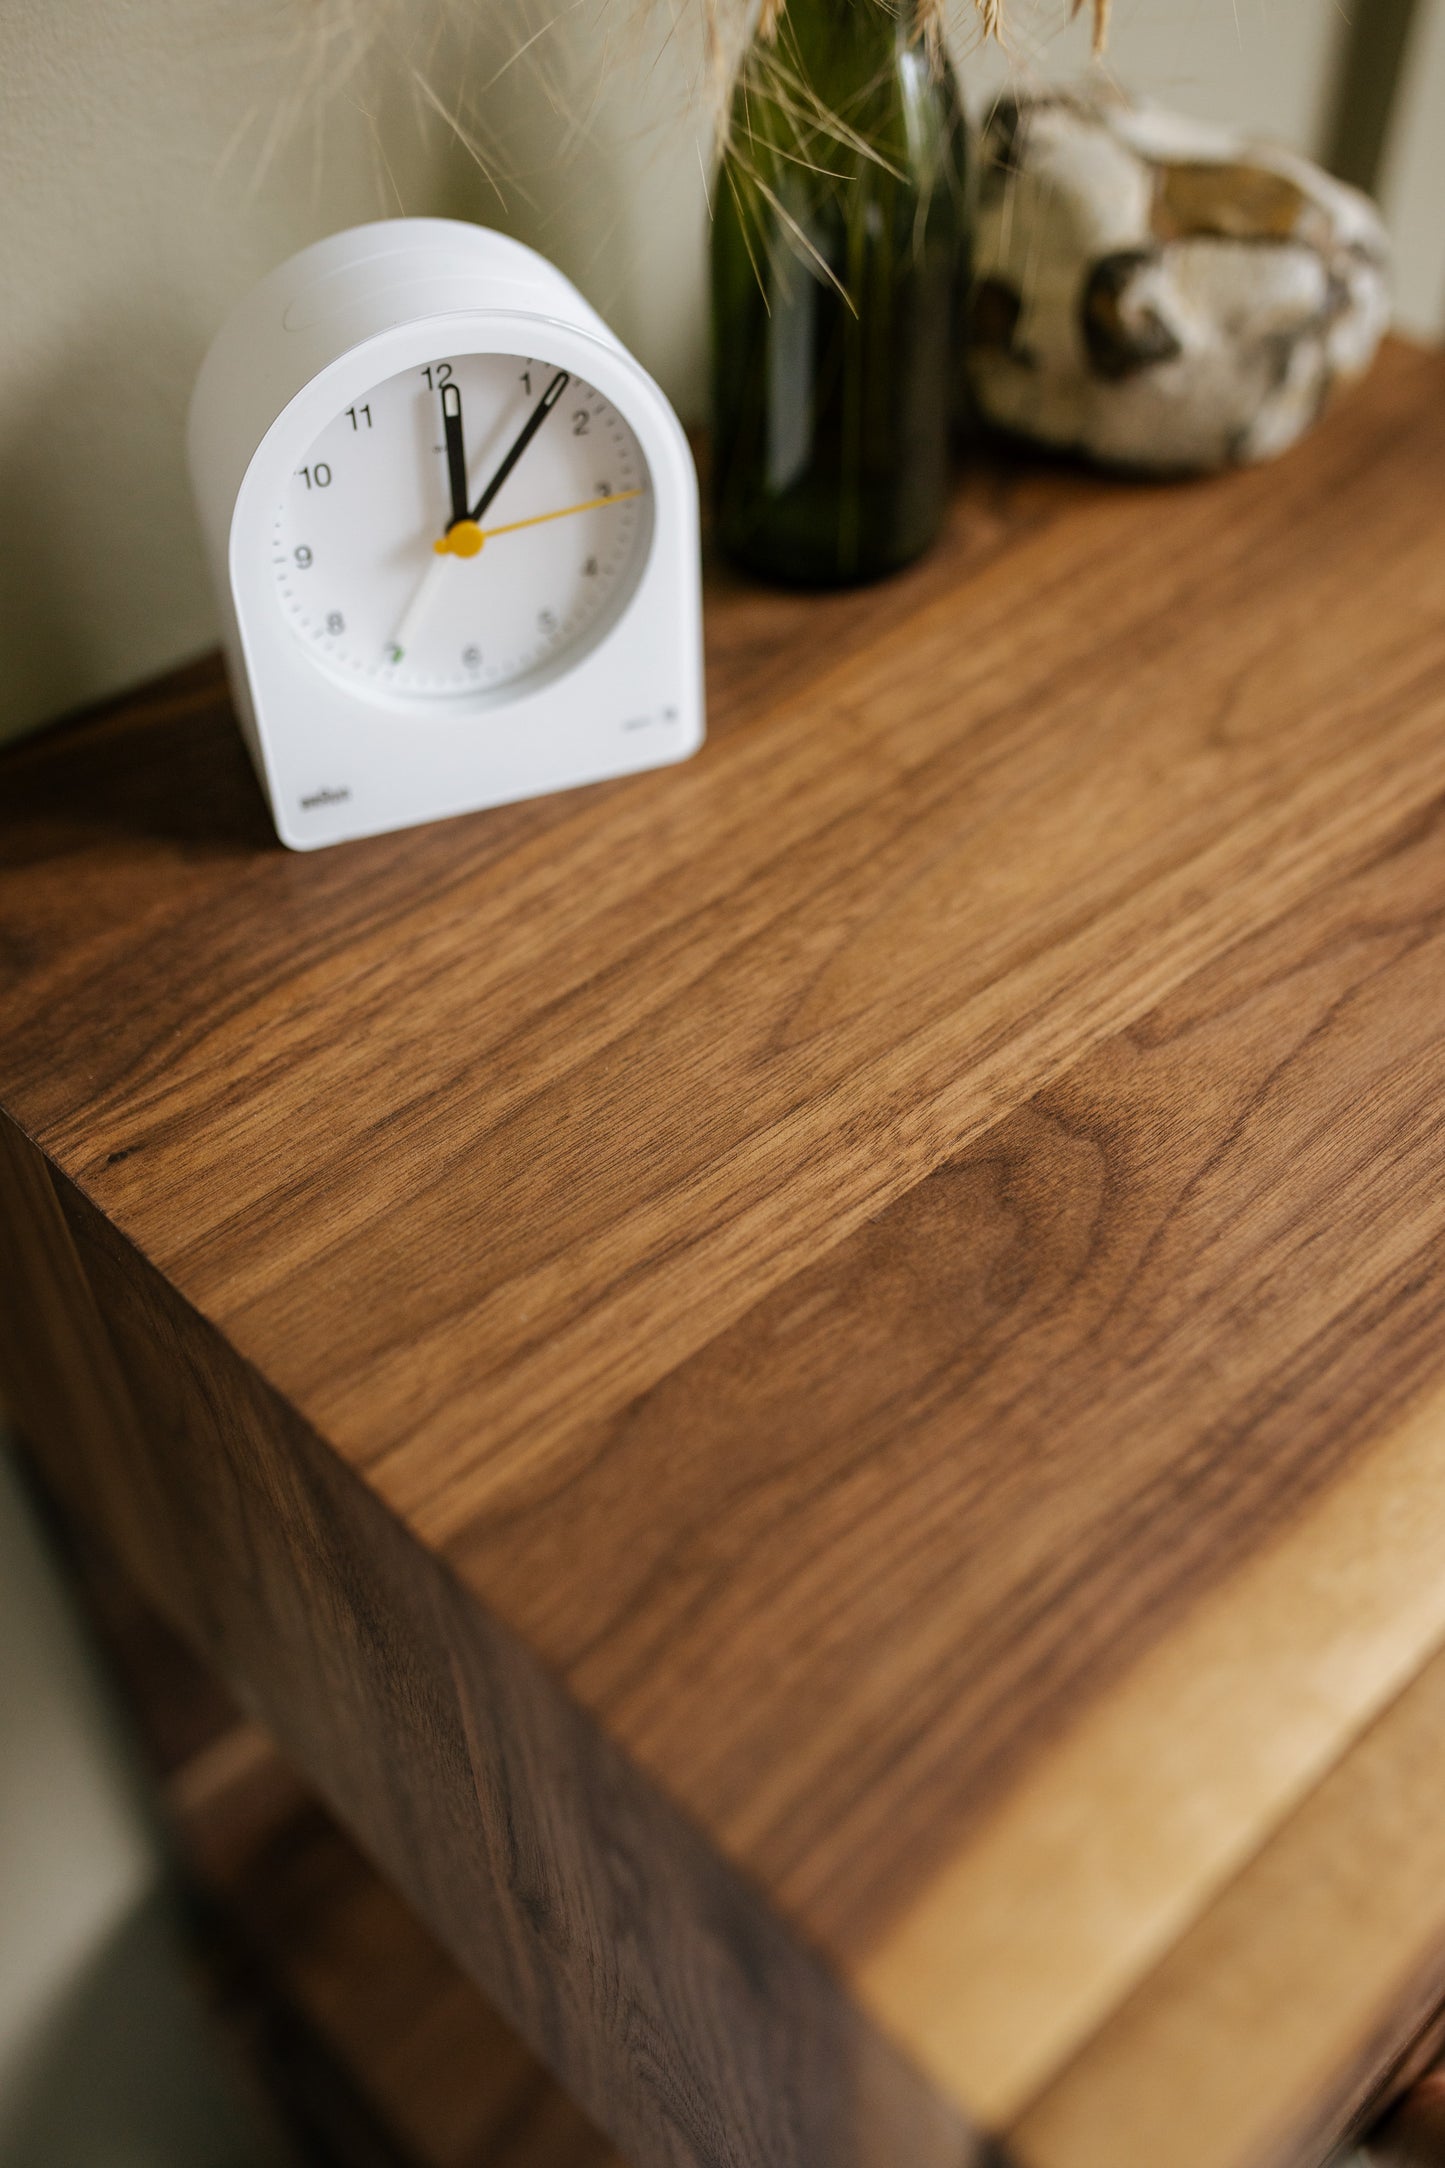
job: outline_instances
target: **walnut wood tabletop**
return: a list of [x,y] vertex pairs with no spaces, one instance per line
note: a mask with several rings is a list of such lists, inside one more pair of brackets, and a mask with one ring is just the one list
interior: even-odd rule
[[708,612],[711,741],[687,767],[310,856],[275,846],[211,664],[12,750],[0,763],[0,1010],[9,1394],[40,1459],[637,2168],[960,2168],[988,2152],[1035,2168],[1305,2168],[1387,2091],[1445,1994],[1445,359],[1397,346],[1308,443],[1274,468],[1164,489],[1026,467],[966,479],[943,547],[911,575],[861,594],[808,600],[714,579]]

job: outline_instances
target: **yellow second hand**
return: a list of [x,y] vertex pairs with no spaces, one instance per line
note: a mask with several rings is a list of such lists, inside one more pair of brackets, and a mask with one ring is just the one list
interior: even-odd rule
[[518,521],[481,530],[484,539],[507,533],[575,514],[635,498],[643,493],[640,487],[630,490],[597,497],[581,503]]
[[[598,497],[574,505],[517,521],[483,529],[476,527],[471,521],[459,522],[434,544],[437,554],[477,555],[484,540],[638,497],[643,493],[641,487]],[[470,545],[459,548],[453,536]]]

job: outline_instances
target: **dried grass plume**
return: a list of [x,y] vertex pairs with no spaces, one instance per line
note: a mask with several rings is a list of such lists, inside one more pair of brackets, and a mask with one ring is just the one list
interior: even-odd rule
[[[219,165],[249,167],[258,184],[284,142],[319,130],[321,114],[340,103],[362,115],[374,136],[381,183],[402,204],[387,167],[388,115],[409,104],[423,130],[440,128],[464,149],[503,205],[529,198],[525,177],[512,166],[495,122],[521,91],[544,102],[559,125],[547,156],[586,137],[596,102],[613,79],[647,89],[652,76],[647,54],[662,23],[664,44],[696,38],[702,49],[700,93],[720,141],[726,139],[731,84],[751,34],[776,47],[789,0],[299,0],[262,0],[249,19],[249,38],[265,63],[266,88],[245,110]],[[1013,12],[1032,0],[951,0],[973,18],[979,39],[1012,48]],[[914,7],[917,33],[933,53],[945,50],[949,0],[857,0],[892,13]],[[600,31],[601,61],[581,84],[567,54],[573,24],[588,26],[590,47]],[[1111,0],[1065,0],[1071,18],[1089,9],[1096,57],[1106,43]]]

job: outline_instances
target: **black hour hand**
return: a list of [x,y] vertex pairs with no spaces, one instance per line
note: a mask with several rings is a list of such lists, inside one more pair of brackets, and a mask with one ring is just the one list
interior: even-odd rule
[[468,517],[466,460],[460,391],[456,384],[449,382],[441,388],[441,398],[451,504],[449,528]]

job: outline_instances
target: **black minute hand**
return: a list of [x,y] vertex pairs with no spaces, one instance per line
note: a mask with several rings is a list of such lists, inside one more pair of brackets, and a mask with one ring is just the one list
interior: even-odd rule
[[440,389],[451,503],[449,529],[467,518],[467,483],[465,449],[460,392],[456,384],[449,382]]
[[561,397],[570,381],[570,372],[559,371],[550,383],[490,481],[471,510],[469,517],[473,523],[479,523],[552,409]]

